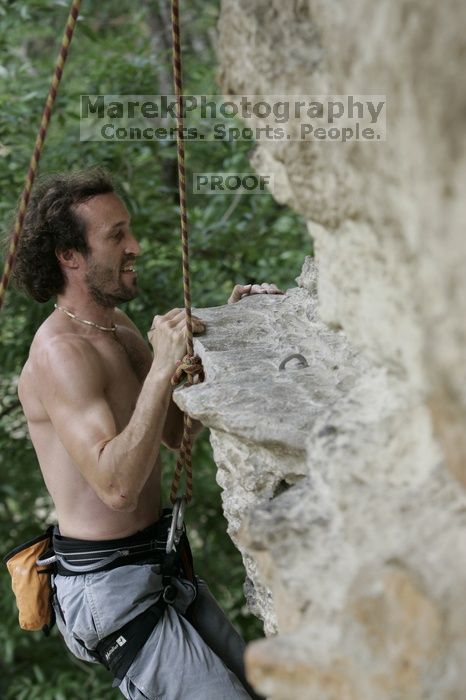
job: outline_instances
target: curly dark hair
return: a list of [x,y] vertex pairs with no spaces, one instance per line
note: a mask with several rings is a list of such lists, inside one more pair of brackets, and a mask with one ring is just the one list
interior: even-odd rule
[[75,213],[75,206],[97,195],[115,192],[115,187],[109,174],[104,169],[94,168],[93,169],[48,175],[39,178],[32,191],[17,252],[12,278],[16,287],[37,301],[43,303],[64,290],[65,280],[56,253],[72,249],[84,254],[89,253],[84,220]]

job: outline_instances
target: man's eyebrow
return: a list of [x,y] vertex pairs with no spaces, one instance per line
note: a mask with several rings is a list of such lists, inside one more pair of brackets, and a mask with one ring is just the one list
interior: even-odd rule
[[106,229],[106,233],[110,233],[114,231],[114,230],[123,226],[131,224],[129,220],[124,220],[122,221],[116,222],[116,223]]

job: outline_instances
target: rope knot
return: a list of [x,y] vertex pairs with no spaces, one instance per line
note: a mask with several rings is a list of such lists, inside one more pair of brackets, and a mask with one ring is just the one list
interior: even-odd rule
[[187,384],[194,384],[193,380],[197,375],[198,381],[197,383],[201,383],[204,381],[205,375],[201,358],[197,356],[186,354],[183,359],[176,362],[177,367],[171,379],[171,385],[174,386],[178,385],[183,379],[183,378],[189,380]]

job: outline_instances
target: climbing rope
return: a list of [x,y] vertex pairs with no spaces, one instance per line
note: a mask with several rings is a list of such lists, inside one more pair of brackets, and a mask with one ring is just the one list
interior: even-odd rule
[[68,17],[58,56],[55,64],[54,73],[49,90],[30,162],[15,221],[0,285],[0,310],[3,305],[7,288],[9,283],[15,260],[19,241],[23,227],[26,212],[48,128],[53,108],[56,98],[77,20],[81,3],[81,0],[73,0]]
[[[201,359],[193,354],[193,338],[190,289],[188,223],[186,193],[185,164],[184,133],[184,105],[182,79],[182,65],[180,39],[179,6],[178,0],[171,0],[171,10],[173,49],[173,71],[176,100],[177,148],[180,211],[181,231],[184,303],[186,315],[187,343],[187,353],[182,361],[178,362],[178,367],[172,378],[172,385],[176,385],[186,375],[186,386],[192,385],[196,374],[200,383],[204,380],[204,375]],[[175,504],[183,470],[186,472],[186,486],[183,498],[188,505],[192,498],[192,418],[185,412],[183,435],[171,488],[170,495],[171,502]]]

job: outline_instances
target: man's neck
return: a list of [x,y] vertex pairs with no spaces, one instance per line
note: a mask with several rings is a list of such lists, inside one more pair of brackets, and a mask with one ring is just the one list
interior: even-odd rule
[[57,296],[56,305],[75,315],[78,319],[89,321],[100,326],[110,328],[114,323],[115,308],[109,308],[101,306],[92,299],[88,297],[79,296],[70,293]]

